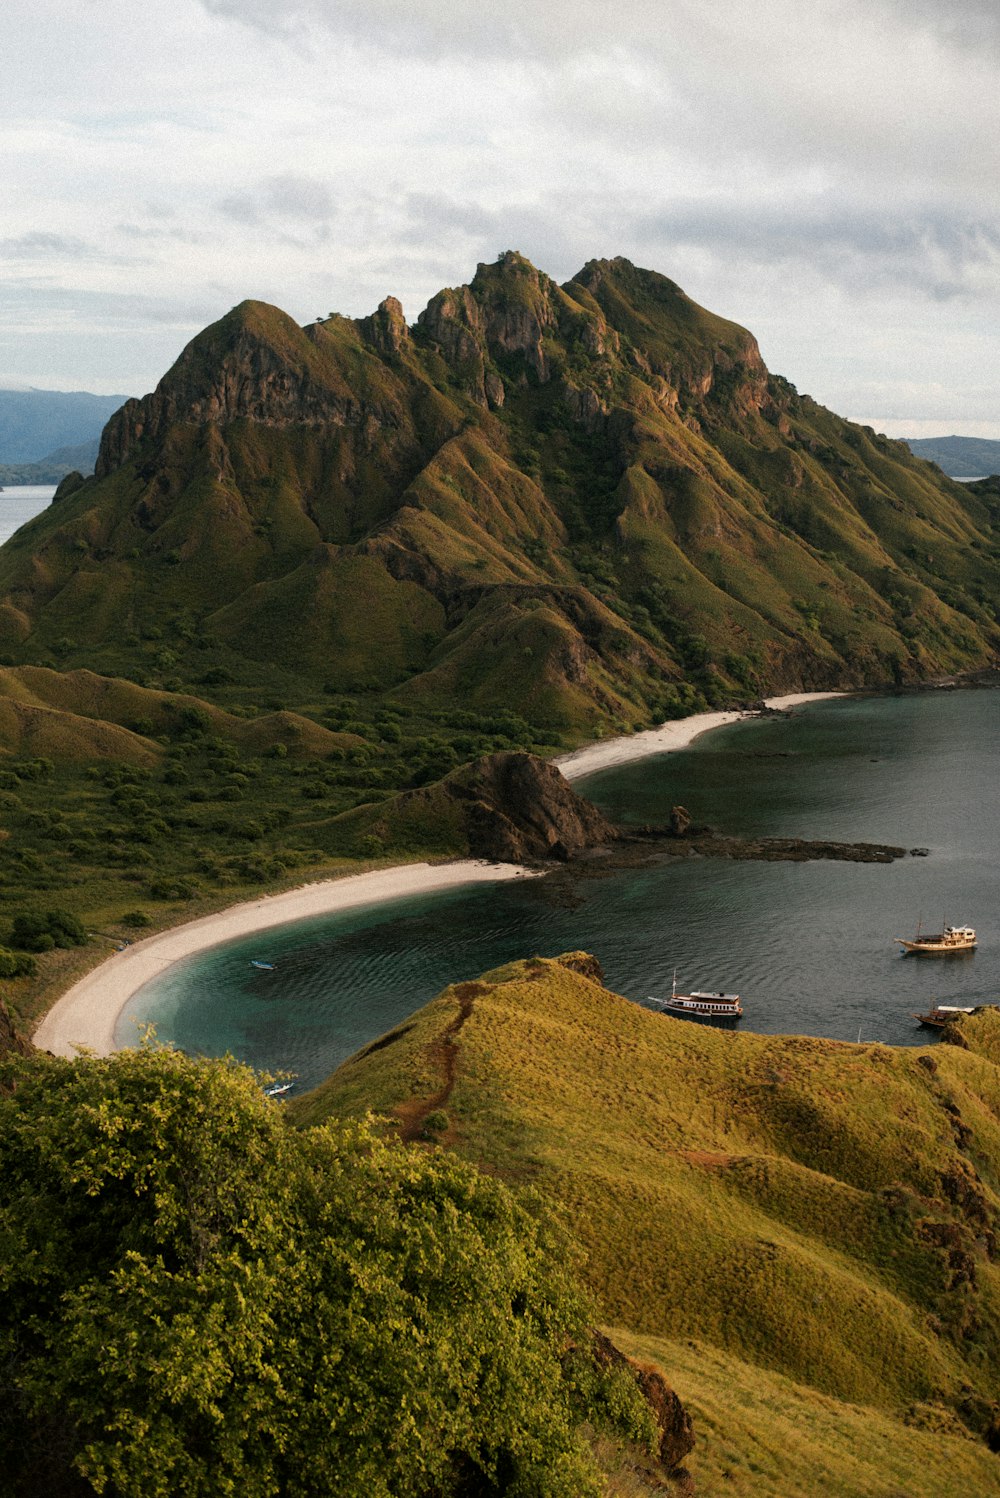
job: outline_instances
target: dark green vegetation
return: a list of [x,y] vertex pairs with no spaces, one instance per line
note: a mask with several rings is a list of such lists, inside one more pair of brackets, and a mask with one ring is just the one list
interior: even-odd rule
[[906,444],[917,457],[935,464],[952,477],[986,477],[1000,473],[1000,441],[987,439],[951,436],[936,438],[909,439]]
[[[366,320],[332,316],[303,330],[276,308],[247,301],[193,340],[151,396],[127,403],[107,425],[94,478],[68,477],[52,505],[0,549],[0,886],[9,912],[64,907],[114,937],[130,911],[160,924],[340,860],[464,852],[467,837],[448,797],[396,800],[499,748],[553,749],[782,689],[904,682],[988,664],[996,658],[1000,499],[989,485],[963,489],[897,444],[844,422],[765,369],[750,333],[697,307],[671,281],[621,260],[593,261],[562,288],[511,252],[460,288],[439,293],[411,328],[391,298]],[[12,990],[22,1015],[40,1000]]]
[[362,1125],[292,1131],[247,1069],[146,1049],[101,1062],[10,1059],[0,1063],[0,1440],[4,1493],[12,1498],[100,1493],[107,1498],[338,1496],[345,1498],[467,1498],[516,1493],[528,1498],[581,1498],[604,1490],[590,1443],[651,1442],[652,1419],[631,1375],[591,1360],[586,1306],[573,1279],[573,1251],[540,1203],[447,1156],[385,1145]]
[[961,1025],[965,1043],[901,1050],[792,1037],[726,1033],[652,1014],[606,990],[592,957],[519,962],[447,990],[403,1027],[341,1067],[320,1089],[290,1107],[299,1122],[350,1118],[374,1105],[407,1137],[427,1133],[495,1176],[533,1187],[563,1207],[586,1252],[585,1278],[620,1346],[659,1363],[693,1417],[699,1444],[688,1463],[700,1495],[940,1498],[1000,1493],[1000,1011],[989,1011]]

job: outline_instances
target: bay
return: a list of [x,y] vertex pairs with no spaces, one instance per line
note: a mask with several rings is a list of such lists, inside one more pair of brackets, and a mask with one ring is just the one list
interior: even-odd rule
[[19,528],[49,505],[55,492],[55,485],[21,485],[17,486],[6,486],[0,494],[0,544],[6,542]]
[[[817,702],[787,718],[748,719],[700,738],[690,749],[601,772],[576,785],[622,823],[662,822],[676,803],[723,830],[748,834],[875,841],[928,849],[928,855],[881,866],[833,862],[769,863],[659,856],[644,866],[601,874],[599,862],[570,882],[524,881],[435,894],[305,922],[212,949],[171,969],[136,995],[119,1025],[119,1043],[134,1041],[136,1021],[154,1023],[159,1037],[193,1053],[236,1055],[263,1069],[292,1071],[300,1089],[314,1085],[352,1052],[399,1023],[447,985],[516,958],[581,948],[598,955],[610,987],[638,1002],[667,993],[675,967],[682,986],[740,992],[746,1009],[742,1029],[922,1045],[932,1038],[910,1016],[934,1003],[982,1003],[1000,998],[1000,876],[998,746],[1000,693],[965,690]],[[971,955],[937,959],[902,958],[892,938],[912,935],[921,916],[925,930],[966,922],[977,927],[981,948]],[[249,966],[254,959],[274,964],[271,972]]]

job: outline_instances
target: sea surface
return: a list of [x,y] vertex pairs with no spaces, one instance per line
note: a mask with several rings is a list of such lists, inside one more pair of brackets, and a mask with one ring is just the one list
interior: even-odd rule
[[[141,991],[118,1026],[119,1043],[134,1041],[137,1017],[156,1025],[158,1036],[192,1053],[233,1054],[263,1069],[292,1071],[299,1091],[315,1084],[355,1050],[395,1025],[451,982],[473,977],[510,959],[582,948],[599,956],[609,986],[639,1003],[668,992],[676,968],[679,986],[739,992],[746,1008],[742,1029],[907,1045],[933,1040],[910,1016],[936,1002],[960,1004],[1000,1000],[1000,692],[939,690],[909,696],[818,701],[786,717],[746,720],[703,736],[689,749],[599,773],[575,785],[623,823],[663,821],[681,803],[698,819],[728,832],[884,842],[929,851],[886,866],[833,862],[771,863],[657,856],[645,866],[602,874],[599,860],[569,881],[531,880],[450,891],[304,922],[231,943],[179,964]],[[921,918],[925,931],[965,922],[978,928],[978,951],[939,959],[901,956],[893,937],[913,935]],[[250,967],[253,958],[273,963],[273,972]]]
[[6,486],[0,494],[0,544],[6,542],[20,527],[50,504],[55,491],[55,485],[33,485],[29,486]]

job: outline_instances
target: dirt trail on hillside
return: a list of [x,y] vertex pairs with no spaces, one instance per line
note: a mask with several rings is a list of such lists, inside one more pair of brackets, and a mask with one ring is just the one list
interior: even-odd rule
[[401,1138],[408,1143],[423,1138],[426,1121],[433,1112],[447,1108],[458,1073],[458,1036],[472,1012],[475,998],[489,991],[487,986],[478,982],[470,981],[455,985],[451,991],[459,1005],[459,1012],[440,1035],[428,1047],[427,1060],[443,1077],[442,1085],[432,1096],[406,1101],[394,1110],[399,1121]]

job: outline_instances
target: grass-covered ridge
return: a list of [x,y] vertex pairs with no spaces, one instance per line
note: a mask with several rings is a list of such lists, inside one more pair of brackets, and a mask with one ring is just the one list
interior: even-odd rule
[[[606,991],[587,958],[531,959],[449,989],[392,1037],[346,1064],[293,1111],[308,1121],[377,1108],[410,1136],[428,1134],[506,1179],[528,1180],[563,1204],[587,1254],[587,1279],[609,1324],[627,1327],[638,1342],[691,1340],[731,1366],[743,1390],[753,1390],[756,1368],[812,1392],[825,1412],[842,1405],[875,1408],[883,1425],[942,1431],[979,1443],[967,1469],[1000,1476],[987,1445],[1000,1446],[1000,1279],[997,1232],[1000,1221],[1000,1013],[986,1013],[965,1027],[970,1045],[901,1050],[792,1037],[731,1034],[663,1018]],[[905,1490],[953,1492],[919,1485],[916,1455]],[[709,1396],[704,1366],[691,1385]],[[783,1493],[776,1475],[772,1485],[744,1491]],[[667,1366],[684,1399],[682,1376]]]

